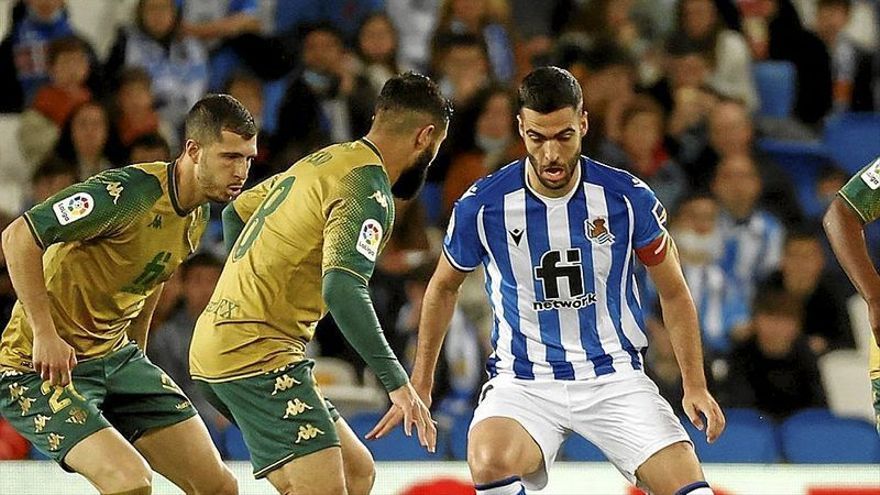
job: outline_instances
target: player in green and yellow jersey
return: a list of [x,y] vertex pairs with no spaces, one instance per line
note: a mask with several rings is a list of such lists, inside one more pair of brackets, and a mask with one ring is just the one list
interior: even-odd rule
[[151,494],[151,467],[191,494],[237,494],[237,483],[220,458],[193,406],[172,380],[144,356],[147,330],[164,282],[184,259],[195,251],[208,220],[208,200],[228,202],[239,194],[256,151],[256,128],[251,114],[235,99],[225,95],[211,95],[197,102],[186,118],[186,147],[175,162],[139,164],[104,172],[64,190],[26,212],[3,232],[2,245],[11,278],[19,299],[0,341],[0,413],[37,448],[67,469],[84,475],[102,494]]
[[863,231],[863,226],[880,218],[880,156],[851,179],[840,191],[837,198],[833,201],[824,219],[824,226],[832,247],[840,263],[861,295],[868,304],[869,318],[875,341],[870,350],[869,366],[872,383],[874,406],[878,431],[880,433],[880,277],[869,256]]
[[394,197],[411,198],[418,192],[428,167],[446,136],[451,109],[434,82],[423,76],[411,73],[390,78],[379,95],[371,131],[359,141],[333,145],[310,155],[240,196],[224,212],[226,242],[235,241],[212,299],[197,322],[190,353],[191,375],[202,383],[218,409],[241,427],[257,478],[266,477],[281,493],[303,495],[368,494],[373,483],[373,466],[370,454],[335,410],[322,398],[312,375],[313,362],[304,358],[305,345],[312,339],[317,323],[329,310],[345,337],[367,362],[404,415],[407,435],[415,424],[421,444],[434,451],[436,431],[429,412],[408,381],[408,377],[387,344],[373,308],[367,286],[377,257],[390,236],[394,218]]

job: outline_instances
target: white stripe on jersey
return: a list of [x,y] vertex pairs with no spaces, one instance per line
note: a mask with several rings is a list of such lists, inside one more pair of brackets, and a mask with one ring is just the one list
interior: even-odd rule
[[484,221],[484,211],[485,207],[481,207],[477,214],[477,227],[479,238],[489,256],[489,261],[486,265],[486,277],[488,277],[491,290],[490,296],[493,307],[493,312],[498,328],[498,336],[495,353],[498,359],[497,368],[513,369],[512,339],[513,333],[506,319],[501,290],[502,277],[497,264],[486,237]]
[[512,241],[509,235],[505,232],[505,246],[509,256],[511,272],[513,273],[517,289],[517,303],[520,319],[520,331],[525,337],[526,349],[528,360],[533,363],[533,373],[535,378],[554,379],[552,367],[547,363],[547,348],[542,342],[537,314],[531,306],[531,302],[536,300],[534,278],[533,280],[531,255],[526,230],[526,189],[519,189],[504,196],[503,205],[505,226],[508,231],[517,229],[523,233],[519,245],[512,245]]
[[[599,339],[605,354],[613,357],[613,365],[615,370],[631,369],[631,359],[627,351],[622,351],[622,347],[616,331],[616,327],[610,316],[607,294],[607,280],[610,273],[612,262],[611,243],[606,243],[599,245],[593,241],[591,245],[596,298],[596,325],[599,335]],[[588,218],[609,218],[604,188],[596,184],[584,183]]]

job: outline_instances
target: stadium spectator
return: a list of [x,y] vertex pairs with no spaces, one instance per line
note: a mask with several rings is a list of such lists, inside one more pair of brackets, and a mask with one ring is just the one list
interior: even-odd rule
[[233,39],[245,34],[255,34],[260,32],[261,28],[260,20],[258,13],[259,6],[257,0],[186,0],[183,4],[181,31],[184,35],[188,35],[203,41],[208,48],[217,48],[222,42]]
[[63,189],[80,181],[75,165],[55,156],[50,156],[33,172],[31,179],[31,200],[28,206],[40,203]]
[[400,52],[398,61],[402,70],[415,70],[427,73],[430,68],[432,55],[431,41],[439,16],[440,0],[386,0],[385,10],[395,26],[399,37]]
[[873,106],[871,91],[871,54],[862,49],[844,30],[849,23],[853,0],[818,0],[815,33],[823,41],[831,59],[833,106],[836,111],[871,111]]
[[109,135],[109,128],[107,112],[103,106],[96,102],[89,101],[75,109],[62,131],[54,152],[60,158],[76,165],[80,177],[85,179],[99,172],[113,167],[106,154],[106,147]]
[[171,161],[171,155],[170,147],[167,141],[159,134],[146,134],[139,137],[130,145],[128,158],[125,163],[146,163],[160,161]]
[[513,53],[513,41],[505,25],[509,16],[509,7],[506,0],[443,0],[440,10],[440,15],[433,42],[435,52],[442,51],[452,38],[462,35],[474,36],[484,46],[493,78],[506,83],[511,82],[516,70]]
[[108,73],[118,77],[124,67],[140,67],[150,75],[156,107],[161,117],[176,131],[180,130],[187,112],[206,92],[208,81],[207,53],[201,43],[196,39],[182,35],[180,31],[180,10],[175,0],[138,0],[135,25],[120,29],[108,60],[106,69]]
[[152,89],[152,78],[142,67],[130,67],[122,70],[118,76],[114,102],[113,137],[110,155],[115,162],[122,162],[130,146],[142,136],[159,133],[176,140],[176,134],[167,122],[163,121],[154,108],[155,98]]
[[798,301],[783,291],[770,290],[760,292],[754,300],[753,336],[732,350],[729,360],[729,371],[726,384],[726,406],[756,408],[777,419],[782,419],[801,409],[815,407],[827,407],[825,392],[821,381],[816,357],[801,331],[802,319],[802,310]]
[[435,52],[435,60],[436,78],[445,95],[453,100],[457,108],[469,104],[472,97],[482,88],[489,84],[492,79],[485,45],[476,36],[466,34],[448,36]]
[[517,134],[515,115],[516,111],[516,103],[513,96],[504,86],[493,86],[484,89],[479,92],[468,107],[464,108],[453,117],[456,127],[449,132],[453,133],[451,141],[452,154],[449,167],[442,185],[443,205],[441,219],[444,223],[452,209],[453,204],[477,179],[495,171],[502,166],[522,156],[524,149]]
[[567,28],[576,39],[583,37],[580,42],[587,46],[594,46],[604,44],[614,45],[632,57],[639,58],[649,48],[649,43],[644,34],[645,26],[636,21],[633,15],[635,5],[633,0],[594,0],[586,3],[580,3],[574,13],[570,16],[571,20]]
[[332,142],[347,141],[366,133],[370,126],[375,96],[367,80],[352,63],[352,57],[346,53],[341,32],[330,24],[322,23],[304,26],[301,31],[302,47],[301,57],[302,67],[287,88],[280,110],[276,144],[271,147],[282,154],[279,162],[288,165],[300,157]]
[[357,40],[357,52],[364,66],[363,71],[377,94],[386,81],[400,72],[398,61],[399,41],[396,29],[388,15],[383,13],[375,13],[366,18],[358,31]]
[[651,98],[645,95],[640,95],[635,97],[622,113],[621,120],[621,133],[618,141],[606,140],[600,151],[599,158],[606,163],[629,171],[649,185],[659,199],[667,208],[675,209],[680,199],[687,191],[687,179],[681,168],[664,147],[665,116],[661,107]]
[[807,124],[817,124],[828,112],[832,106],[832,83],[831,60],[823,42],[814,34],[804,29],[798,14],[790,0],[755,0],[747,2],[743,1],[738,2],[743,20],[743,30],[752,52],[754,61],[771,60],[783,60],[793,62],[797,72],[797,93],[794,112],[797,118]]
[[49,42],[48,63],[50,80],[38,90],[29,108],[22,115],[18,135],[20,149],[25,160],[34,167],[48,157],[57,142],[60,132],[74,109],[91,99],[92,95],[86,84],[90,74],[89,55],[86,43],[72,34]]
[[818,355],[832,350],[856,347],[845,301],[841,298],[828,278],[824,276],[826,262],[819,236],[813,232],[805,230],[791,232],[786,239],[780,269],[769,276],[766,283],[773,288],[786,291],[798,301],[803,309],[801,318],[803,331],[813,352]]
[[228,424],[205,399],[190,377],[188,355],[195,321],[207,305],[222,271],[223,262],[211,255],[202,253],[195,255],[185,262],[182,268],[182,282],[181,301],[162,324],[153,328],[149,335],[148,341],[147,354],[151,361],[167,373],[193,403],[208,426],[224,426]]
[[723,253],[720,263],[726,274],[743,289],[746,297],[750,299],[754,296],[755,288],[760,281],[778,268],[780,264],[784,235],[783,227],[776,216],[758,207],[758,202],[762,187],[762,181],[754,162],[748,155],[735,155],[724,158],[719,164],[712,185],[712,193],[718,199],[721,210],[718,221],[719,229],[723,242]]
[[750,110],[757,108],[758,100],[753,80],[751,58],[748,45],[743,37],[739,32],[726,28],[719,16],[714,0],[683,0],[678,3],[678,32],[672,36],[682,36],[704,47],[710,55],[712,63],[709,79],[711,86],[725,96],[743,101]]

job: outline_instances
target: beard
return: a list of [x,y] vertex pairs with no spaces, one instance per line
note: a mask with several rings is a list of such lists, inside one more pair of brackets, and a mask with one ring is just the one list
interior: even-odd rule
[[407,200],[411,199],[417,195],[423,186],[427,175],[428,168],[433,158],[432,150],[429,148],[419,155],[414,164],[408,168],[404,170],[397,180],[392,186],[391,191],[396,198]]
[[[535,174],[541,184],[548,189],[552,190],[556,190],[564,188],[569,184],[574,177],[576,168],[580,160],[580,147],[578,150],[567,162],[559,161],[555,161],[539,167],[537,158],[531,154],[527,154],[532,167]],[[545,177],[543,173],[549,169],[561,169],[564,173],[557,179],[553,180]]]

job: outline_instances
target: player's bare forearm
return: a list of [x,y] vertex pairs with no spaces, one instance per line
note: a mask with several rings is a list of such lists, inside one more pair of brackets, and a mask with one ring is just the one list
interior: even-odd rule
[[869,303],[880,302],[880,277],[869,256],[861,218],[838,196],[832,202],[824,217],[823,225],[832,248],[839,262],[862,297]]
[[439,356],[454,310],[458,295],[458,285],[448,283],[435,277],[429,283],[422,304],[419,326],[417,351],[412,378],[413,385],[420,394],[424,394],[423,399],[430,400],[430,393],[433,387],[434,375]]
[[657,288],[664,317],[664,324],[668,329],[675,356],[681,370],[684,389],[706,389],[706,381],[704,372],[699,323],[695,307],[682,273],[674,243],[670,239],[670,247],[666,257],[661,263],[647,268]]
[[36,338],[42,337],[44,333],[50,332],[57,335],[50,313],[50,304],[43,271],[43,251],[37,243],[26,223],[25,217],[19,217],[4,230],[2,236],[2,246],[11,280],[17,296],[28,316]]
[[148,336],[153,316],[164,287],[164,283],[157,287],[151,295],[146,300],[143,308],[139,315],[132,321],[127,330],[127,334],[138,346],[142,351],[146,352]]

